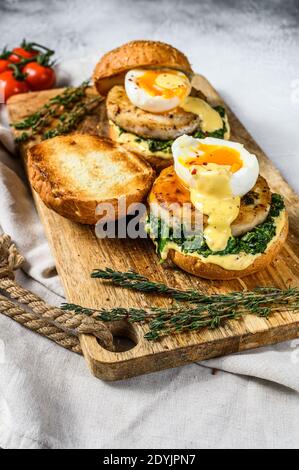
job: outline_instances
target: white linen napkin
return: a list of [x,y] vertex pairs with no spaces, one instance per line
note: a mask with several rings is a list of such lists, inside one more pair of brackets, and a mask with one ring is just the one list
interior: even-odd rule
[[[298,419],[298,397],[294,391],[299,391],[299,342],[295,341],[216,359],[180,368],[112,384],[104,383],[91,376],[83,359],[65,350],[0,315],[0,447],[60,448],[69,447],[183,447],[290,447],[296,446],[299,428]],[[58,276],[53,273],[54,261],[33,204],[32,198],[19,161],[13,156],[14,146],[2,112],[0,163],[0,228],[11,236],[27,259],[24,272],[19,274],[20,282],[57,306],[62,300],[63,292]],[[61,77],[75,76],[76,84],[88,76],[95,60],[86,60],[67,63],[61,70]],[[211,375],[211,368],[219,370],[215,375]]]
[[[0,105],[0,228],[10,235],[26,258],[24,270],[30,276],[57,294],[63,296],[63,290],[55,269],[55,263],[45,237],[43,228],[38,218],[33,202],[30,190],[25,177],[21,162],[14,156],[15,150],[13,137],[8,125],[8,118],[5,105]],[[58,67],[57,71],[58,81],[58,87],[67,84],[77,84],[90,76],[92,65],[96,60],[92,57],[68,63],[63,67]]]
[[[29,188],[19,175],[20,170],[18,167],[19,162],[13,161],[14,157],[10,156],[5,149],[0,149],[0,198],[1,202],[0,213],[0,221],[2,231],[10,235],[26,258],[26,263],[23,269],[27,274],[58,294],[63,295],[63,291],[57,275],[53,275],[55,272],[55,263],[44,235],[42,226],[38,218],[32,199]],[[9,131],[0,125],[0,140],[12,149],[11,141],[7,137]]]

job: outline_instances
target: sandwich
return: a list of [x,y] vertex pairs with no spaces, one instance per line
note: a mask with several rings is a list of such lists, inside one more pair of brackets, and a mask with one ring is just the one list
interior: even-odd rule
[[182,269],[194,275],[209,279],[227,280],[252,274],[266,267],[278,253],[284,244],[288,231],[288,219],[282,196],[271,192],[266,180],[259,174],[259,164],[255,155],[248,152],[242,144],[215,138],[198,139],[185,135],[175,140],[172,146],[174,165],[164,169],[156,179],[148,198],[149,212],[146,224],[146,229],[155,244],[157,252],[162,260],[169,259]]
[[168,166],[172,161],[172,142],[184,133],[198,138],[211,137],[229,139],[229,126],[224,106],[211,106],[202,92],[192,88],[192,81],[193,73],[190,63],[184,54],[175,48],[162,42],[137,40],[130,42],[109,52],[103,56],[96,66],[93,77],[95,86],[100,94],[107,95],[106,104],[107,115],[109,122],[109,135],[112,140],[122,144],[130,150],[140,155],[158,170]]
[[[92,225],[96,224],[102,215],[107,219],[115,220],[126,215],[130,204],[141,202],[148,193],[154,180],[154,172],[151,166],[135,154],[106,138],[93,136],[85,134],[73,134],[66,136],[58,136],[33,146],[28,151],[28,171],[31,184],[46,206],[63,216],[76,222]],[[108,214],[101,214],[101,205],[111,210]],[[118,204],[121,199],[126,204]]]

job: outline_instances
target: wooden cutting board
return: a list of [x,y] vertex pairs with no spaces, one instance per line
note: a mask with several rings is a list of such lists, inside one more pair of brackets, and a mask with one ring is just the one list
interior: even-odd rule
[[[125,270],[132,269],[153,279],[180,288],[193,288],[206,293],[226,292],[236,290],[251,289],[257,286],[276,286],[282,288],[293,286],[299,287],[299,199],[280,174],[236,117],[227,106],[231,128],[231,139],[244,143],[248,150],[258,156],[261,173],[267,180],[273,191],[281,193],[285,199],[290,221],[290,233],[287,242],[277,259],[265,270],[252,276],[231,281],[211,281],[197,278],[174,268],[161,265],[150,240],[108,239],[98,240],[95,236],[93,227],[76,224],[62,217],[45,207],[37,195],[34,196],[37,208],[55,257],[57,269],[62,281],[68,301],[92,308],[117,306],[131,307],[168,306],[170,300],[114,287],[103,281],[91,279],[90,274],[94,268],[112,267],[117,270]],[[299,337],[299,314],[284,312],[272,314],[269,320],[249,315],[242,319],[227,322],[224,326],[217,329],[186,333],[164,338],[158,342],[149,342],[143,337],[148,327],[123,322],[110,326],[114,335],[129,338],[131,349],[117,352],[107,351],[99,345],[95,337],[83,334],[80,339],[84,355],[92,373],[97,377],[106,380],[117,380],[159,370],[262,346]],[[16,121],[35,111],[52,96],[57,94],[57,90],[15,96],[9,100],[8,107],[11,120]],[[105,121],[104,106],[100,105],[99,109],[80,126],[81,132],[92,133],[105,132]],[[212,103],[223,103],[220,97],[204,77],[196,76],[194,86],[203,91]],[[26,146],[22,146],[21,151],[25,157]]]

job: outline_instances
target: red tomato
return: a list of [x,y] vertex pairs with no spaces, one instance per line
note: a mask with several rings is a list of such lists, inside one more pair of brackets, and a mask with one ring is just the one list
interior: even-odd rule
[[10,61],[5,59],[0,59],[0,74],[5,71],[8,70],[8,66],[10,63]]
[[50,67],[48,67],[41,65],[36,62],[27,63],[23,69],[23,74],[27,74],[26,79],[27,84],[29,85],[30,89],[35,91],[38,90],[43,90],[52,88],[55,85],[56,77],[54,70]]
[[25,49],[21,47],[15,47],[12,52],[13,52],[8,58],[10,62],[16,63],[20,62],[21,58],[19,56],[26,59],[34,57],[38,55],[40,53],[39,52],[34,50],[28,51]]
[[15,78],[12,70],[8,70],[0,74],[0,100],[3,92],[4,99],[5,103],[9,97],[16,94],[20,93],[24,93],[29,91],[29,88],[26,82],[22,80],[18,80]]

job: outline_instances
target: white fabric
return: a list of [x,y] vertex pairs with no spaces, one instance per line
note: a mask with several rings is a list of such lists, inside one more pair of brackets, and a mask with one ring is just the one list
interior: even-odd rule
[[[271,447],[294,448],[298,443],[299,341],[291,342],[212,360],[116,383],[105,383],[91,376],[83,358],[65,350],[5,317],[0,316],[0,446],[6,448],[124,448],[153,447],[160,448]],[[28,260],[24,271],[17,275],[23,285],[57,305],[62,301],[63,291],[57,275],[53,275],[54,260],[51,255],[18,162],[9,152],[14,153],[8,130],[1,126],[0,137],[3,147],[0,151],[0,225],[4,231],[10,234]],[[63,77],[75,77],[77,82],[89,74],[95,59],[66,64],[63,70]],[[277,153],[285,147],[276,137]],[[285,172],[292,173],[290,165],[285,167]]]

